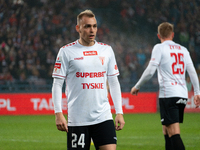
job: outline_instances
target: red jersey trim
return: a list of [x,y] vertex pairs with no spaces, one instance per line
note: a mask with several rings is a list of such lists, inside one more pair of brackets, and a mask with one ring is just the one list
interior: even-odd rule
[[118,72],[112,75],[106,75],[109,76],[114,76],[120,73]]
[[54,74],[52,74],[52,76],[56,76],[65,78],[65,76],[58,75]]
[[110,45],[104,43],[98,42],[97,43],[101,45],[110,46]]
[[63,48],[77,44],[77,41],[70,43],[62,47]]

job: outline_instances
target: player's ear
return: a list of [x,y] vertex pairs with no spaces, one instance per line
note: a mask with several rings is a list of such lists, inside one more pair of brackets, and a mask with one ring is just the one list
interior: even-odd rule
[[80,29],[79,25],[76,25],[76,30],[79,34],[80,31]]
[[158,39],[161,40],[161,38],[159,34],[157,34]]

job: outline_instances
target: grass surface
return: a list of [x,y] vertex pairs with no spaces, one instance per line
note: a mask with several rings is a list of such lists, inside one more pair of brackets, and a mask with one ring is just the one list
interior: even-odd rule
[[[55,124],[55,120],[54,115],[41,115],[36,116],[0,116],[0,150],[62,150],[66,150],[66,133],[57,131]],[[124,117],[126,123],[123,130],[117,132],[118,143],[117,150],[164,150],[164,137],[162,133],[162,127],[160,123],[160,117],[158,113],[154,114],[125,114]],[[200,149],[200,114],[196,113],[186,113],[184,118],[184,122],[181,126],[181,136],[187,150],[196,150]],[[90,150],[95,150],[93,145]]]

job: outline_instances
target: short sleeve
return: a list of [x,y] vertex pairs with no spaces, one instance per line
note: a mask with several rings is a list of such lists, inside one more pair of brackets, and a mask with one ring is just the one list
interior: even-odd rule
[[65,78],[67,76],[67,72],[69,64],[68,57],[67,59],[66,53],[65,53],[63,48],[61,48],[58,53],[55,63],[53,71],[52,77],[63,78]]

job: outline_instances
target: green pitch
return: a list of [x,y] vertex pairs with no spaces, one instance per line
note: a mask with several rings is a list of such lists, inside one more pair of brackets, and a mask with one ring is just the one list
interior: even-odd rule
[[[64,132],[57,131],[55,124],[55,119],[53,115],[41,115],[36,116],[0,116],[0,150],[66,150],[66,133]],[[160,122],[160,118],[158,113],[154,114],[125,114],[124,117],[126,123],[123,130],[117,132],[118,143],[117,150],[164,150],[164,138],[162,132],[162,128]],[[184,122],[181,126],[181,135],[184,143],[187,150],[195,150],[200,149],[200,114],[196,113],[187,113],[184,118]],[[91,150],[94,150],[94,146],[91,146]]]

